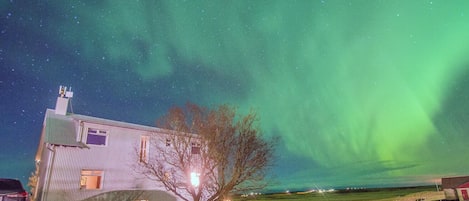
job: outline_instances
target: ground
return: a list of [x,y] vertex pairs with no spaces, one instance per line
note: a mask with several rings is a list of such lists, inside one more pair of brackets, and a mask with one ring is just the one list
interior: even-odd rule
[[355,192],[345,191],[338,191],[330,193],[289,193],[291,194],[284,193],[255,196],[251,196],[246,198],[238,197],[234,198],[235,201],[249,200],[290,201],[421,201],[444,200],[444,191],[436,191],[436,187],[428,186],[426,187],[397,188],[381,189],[373,189]]

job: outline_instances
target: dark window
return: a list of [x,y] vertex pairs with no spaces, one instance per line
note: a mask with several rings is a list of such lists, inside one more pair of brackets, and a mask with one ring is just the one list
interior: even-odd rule
[[191,153],[194,154],[200,154],[200,147],[192,147]]
[[88,131],[87,139],[86,144],[98,145],[102,145],[102,146],[106,145],[107,136],[107,132],[105,131],[93,129],[89,128]]
[[170,139],[166,139],[166,146],[171,146],[171,140]]
[[191,146],[192,144],[191,149],[191,154],[200,154],[200,144],[192,143]]

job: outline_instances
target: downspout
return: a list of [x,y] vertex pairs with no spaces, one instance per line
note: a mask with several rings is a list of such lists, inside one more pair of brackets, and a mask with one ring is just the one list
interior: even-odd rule
[[44,189],[41,197],[41,201],[47,201],[47,198],[50,186],[50,180],[52,176],[52,173],[54,165],[55,160],[56,148],[54,145],[50,145],[52,146],[47,146],[47,149],[51,151],[52,155],[53,156],[49,157],[48,164],[48,166],[45,178],[46,178],[46,185],[45,183],[46,188]]

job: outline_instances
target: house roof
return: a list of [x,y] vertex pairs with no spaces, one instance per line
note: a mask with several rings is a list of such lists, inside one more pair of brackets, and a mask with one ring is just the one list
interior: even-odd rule
[[47,110],[46,112],[45,137],[45,142],[52,144],[81,147],[87,147],[82,143],[77,141],[76,139],[77,127],[73,119],[73,118],[67,116],[55,114],[54,110]]
[[459,185],[458,188],[469,188],[469,182],[466,182],[466,183]]
[[68,114],[66,115],[76,120],[80,120],[80,121],[93,123],[118,127],[132,129],[145,131],[163,133],[169,133],[169,131],[168,130],[155,127],[148,126],[131,123],[100,118],[83,115],[75,114]]
[[75,114],[71,114],[63,115],[55,114],[55,111],[51,109],[47,109],[45,117],[45,132],[44,141],[51,144],[80,147],[88,147],[81,142],[77,142],[77,134],[79,127],[79,122],[85,122],[98,124],[118,127],[146,131],[151,132],[166,133],[170,133],[167,130],[154,127],[147,126],[130,123],[99,118],[83,115]]
[[469,182],[469,176],[457,176],[459,177],[454,177],[442,178],[442,188],[445,189],[453,189],[458,187],[458,186],[467,182]]
[[76,137],[77,127],[74,122],[72,118],[62,115],[55,114],[54,110],[46,110],[45,126],[45,130],[44,141],[51,144],[55,144],[69,146],[73,146],[82,147],[82,145],[76,141]]

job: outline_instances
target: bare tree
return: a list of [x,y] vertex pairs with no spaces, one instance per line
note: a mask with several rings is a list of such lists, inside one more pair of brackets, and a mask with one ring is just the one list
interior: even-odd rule
[[140,158],[137,170],[149,178],[162,183],[165,188],[184,200],[205,200],[209,201],[226,199],[229,193],[263,188],[267,185],[264,179],[265,171],[271,163],[275,146],[275,139],[265,139],[260,131],[256,114],[252,111],[245,116],[237,116],[234,108],[226,105],[222,105],[215,109],[211,110],[188,103],[185,108],[177,107],[170,109],[168,113],[157,121],[157,126],[166,129],[166,135],[155,135],[150,138],[150,150],[147,158],[142,160],[142,151],[136,151]]

